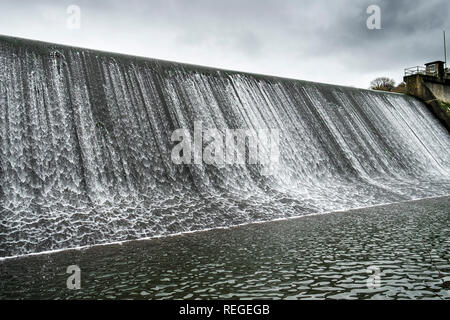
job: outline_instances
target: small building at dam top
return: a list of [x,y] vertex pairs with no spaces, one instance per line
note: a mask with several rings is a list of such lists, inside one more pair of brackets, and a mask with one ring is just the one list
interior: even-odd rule
[[434,61],[425,64],[425,66],[418,66],[405,69],[404,79],[407,94],[415,96],[424,101],[450,132],[450,69],[445,67],[446,63],[442,61]]

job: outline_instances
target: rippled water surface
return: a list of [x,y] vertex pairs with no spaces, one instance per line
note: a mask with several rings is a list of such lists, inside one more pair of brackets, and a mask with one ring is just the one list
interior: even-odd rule
[[[80,250],[71,250],[35,256],[28,256],[0,261],[0,298],[5,298],[122,299],[173,299],[242,298],[297,299],[320,298],[343,299],[449,299],[450,261],[450,197],[444,197],[307,217],[296,219],[243,226],[156,239],[131,242],[120,245],[99,246]],[[66,286],[66,267],[74,263],[81,268],[81,290],[68,290]],[[367,268],[372,266],[378,267],[380,271],[380,287],[368,289],[367,285],[368,273]]]

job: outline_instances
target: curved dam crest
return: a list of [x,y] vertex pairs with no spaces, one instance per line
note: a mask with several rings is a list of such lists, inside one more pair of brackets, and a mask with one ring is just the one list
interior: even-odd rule
[[[298,216],[450,194],[450,135],[422,102],[409,96],[216,69],[70,47],[0,36],[0,257],[149,237]],[[275,175],[263,175],[256,164],[230,165],[219,168],[213,165],[173,164],[170,153],[176,143],[170,140],[172,132],[180,127],[193,131],[195,121],[201,121],[204,127],[224,132],[228,129],[279,129],[280,165]]]

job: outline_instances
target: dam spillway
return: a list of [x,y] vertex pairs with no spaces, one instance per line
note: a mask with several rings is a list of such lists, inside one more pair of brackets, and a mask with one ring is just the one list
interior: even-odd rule
[[[149,237],[334,211],[450,194],[450,135],[422,102],[410,96],[216,69],[70,47],[0,36],[0,257]],[[280,133],[280,165],[275,175],[262,175],[257,166],[249,164],[218,167],[212,165],[174,164],[170,153],[175,144],[171,139],[172,131],[181,128],[193,130],[195,121],[202,121],[204,127],[218,129],[277,129]]]

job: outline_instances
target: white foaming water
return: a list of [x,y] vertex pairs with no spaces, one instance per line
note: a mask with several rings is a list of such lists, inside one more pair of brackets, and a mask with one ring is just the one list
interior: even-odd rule
[[[0,257],[166,235],[298,216],[450,194],[450,136],[421,102],[408,96],[233,72],[71,48],[1,37],[0,46]],[[280,133],[280,169],[275,175],[263,176],[258,165],[216,167],[208,165],[176,165],[171,162],[171,133],[178,128],[193,129],[194,121],[201,121],[206,128],[229,129],[277,129]]]

